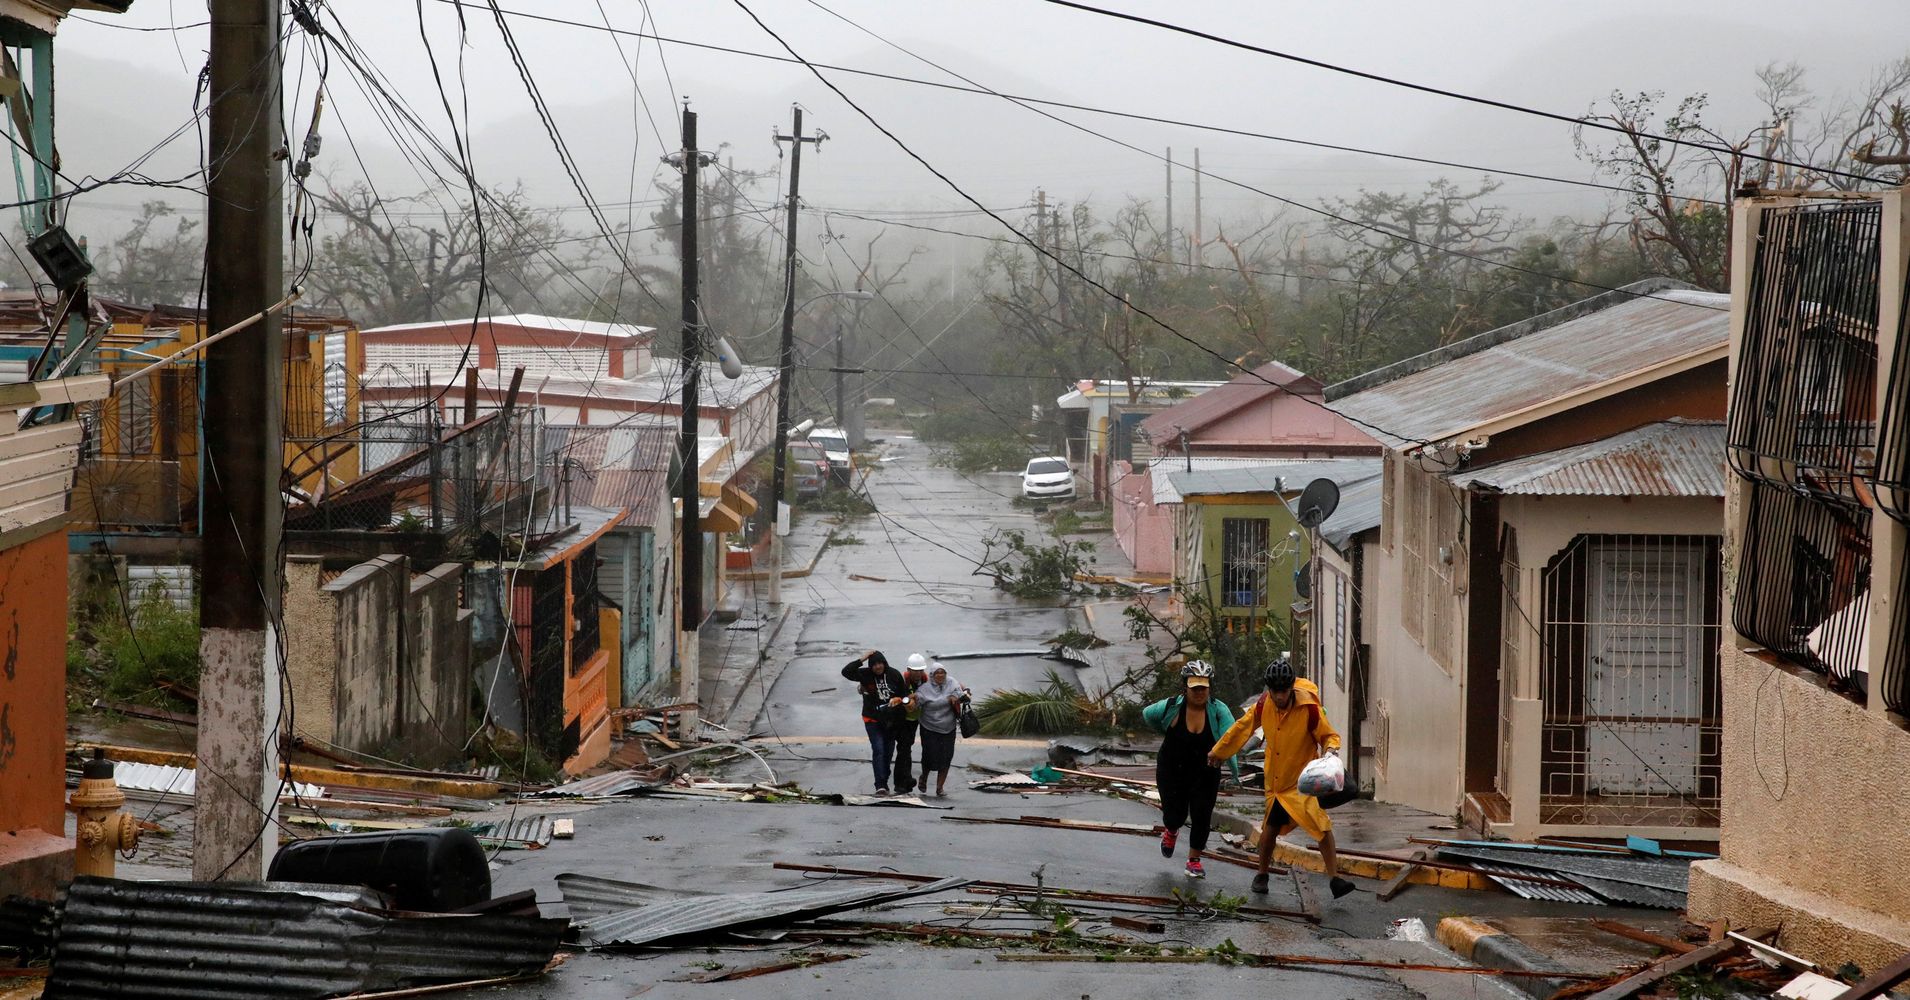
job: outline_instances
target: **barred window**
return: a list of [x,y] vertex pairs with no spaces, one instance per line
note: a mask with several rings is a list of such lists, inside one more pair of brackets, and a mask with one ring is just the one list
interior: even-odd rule
[[1265,607],[1267,598],[1266,588],[1270,530],[1268,520],[1263,518],[1225,518],[1222,522],[1222,604],[1226,607]]

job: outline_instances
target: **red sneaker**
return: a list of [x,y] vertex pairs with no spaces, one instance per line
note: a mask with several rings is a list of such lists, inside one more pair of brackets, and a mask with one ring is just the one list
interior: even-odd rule
[[1164,857],[1172,857],[1177,843],[1178,831],[1173,829],[1163,831],[1161,842],[1161,852]]
[[1190,859],[1185,866],[1185,873],[1190,878],[1199,879],[1203,879],[1205,875],[1204,869],[1199,859]]

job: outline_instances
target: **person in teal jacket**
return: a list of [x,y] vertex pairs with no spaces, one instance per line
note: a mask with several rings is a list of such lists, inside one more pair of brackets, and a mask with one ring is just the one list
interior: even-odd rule
[[[1142,712],[1144,722],[1164,737],[1158,757],[1156,778],[1163,816],[1162,855],[1172,858],[1183,822],[1192,826],[1186,871],[1189,878],[1205,878],[1201,858],[1206,849],[1221,778],[1220,769],[1207,761],[1217,739],[1236,722],[1231,710],[1223,701],[1212,696],[1212,667],[1204,661],[1192,660],[1182,667],[1183,692],[1145,707]],[[1230,757],[1227,761],[1238,779],[1238,761]]]

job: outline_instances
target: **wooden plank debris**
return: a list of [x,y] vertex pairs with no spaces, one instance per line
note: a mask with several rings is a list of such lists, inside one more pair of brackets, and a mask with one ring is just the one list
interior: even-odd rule
[[1685,970],[1716,960],[1742,947],[1738,941],[1727,939],[1654,963],[1636,974],[1593,995],[1589,1000],[1626,1000],[1648,987]]
[[1432,859],[1432,852],[1424,847],[1414,852],[1409,862],[1403,865],[1387,884],[1377,894],[1377,898],[1382,901],[1390,901],[1408,886],[1413,874],[1423,866],[1418,863]]
[[807,968],[816,965],[838,962],[858,957],[848,953],[825,953],[804,956],[758,966],[717,971],[691,978],[689,982],[702,983],[725,982],[753,978],[780,972]]
[[1125,916],[1113,916],[1108,920],[1112,925],[1120,928],[1147,933],[1159,934],[1166,932],[1166,926],[1163,921],[1151,920]]
[[[1347,959],[1316,956],[1240,952],[1227,954],[1228,959],[1247,965],[1266,967],[1320,966],[1371,968],[1389,970],[1490,976],[1500,978],[1525,978],[1578,981],[1594,981],[1603,977],[1593,974],[1541,970],[1507,969],[1479,966],[1456,966],[1394,962],[1372,959]],[[1000,962],[1113,962],[1186,964],[1216,961],[1216,957],[1208,954],[1111,954],[1100,952],[1039,952],[1035,953],[999,953],[996,957]]]
[[1895,962],[1879,970],[1843,994],[1838,1000],[1872,1000],[1910,978],[1910,953]]

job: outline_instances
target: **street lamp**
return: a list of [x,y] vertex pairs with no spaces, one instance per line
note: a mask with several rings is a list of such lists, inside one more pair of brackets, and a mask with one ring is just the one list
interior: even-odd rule
[[774,502],[770,546],[771,558],[769,604],[781,605],[784,542],[789,520],[785,499],[786,481],[786,454],[789,431],[789,405],[794,364],[794,317],[796,312],[823,298],[839,297],[864,302],[876,297],[875,293],[861,290],[824,292],[809,298],[799,305],[795,304],[792,267],[786,297],[782,326],[772,488]]

